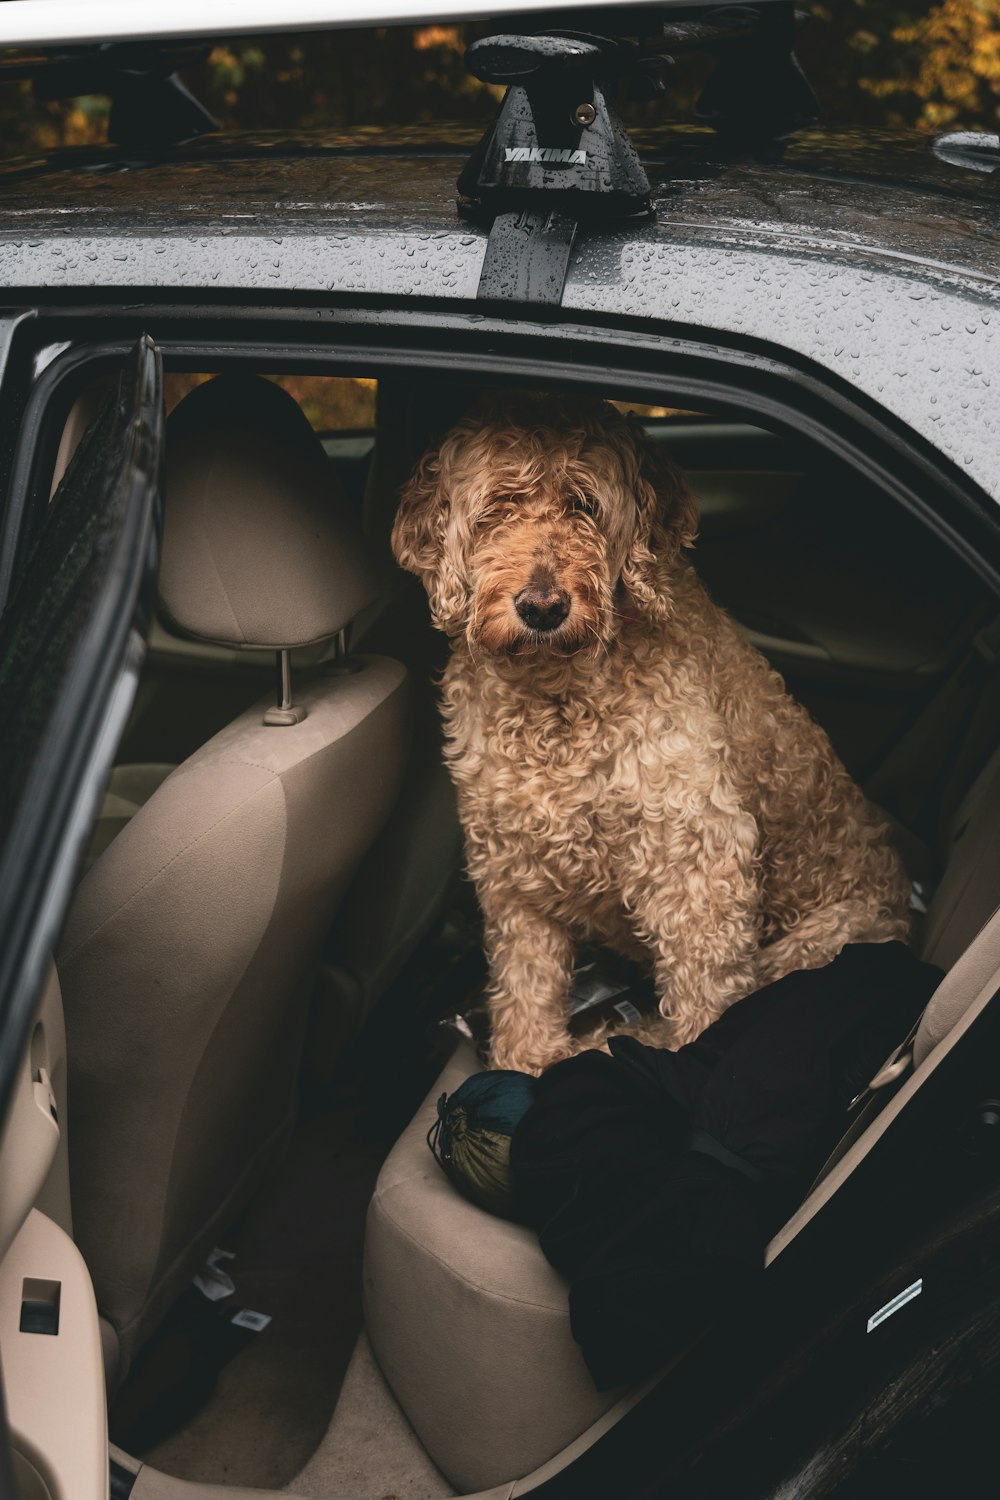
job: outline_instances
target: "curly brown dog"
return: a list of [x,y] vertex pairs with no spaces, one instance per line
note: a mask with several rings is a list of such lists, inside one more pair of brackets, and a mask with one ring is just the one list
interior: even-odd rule
[[652,450],[639,426],[604,401],[525,396],[495,399],[454,427],[405,485],[393,533],[394,554],[426,587],[435,624],[452,638],[442,691],[448,758],[458,794],[470,868],[485,917],[491,975],[492,1065],[535,1072],[579,1048],[567,1031],[566,1006],[575,943],[587,940],[652,964],[662,1018],[640,1034],[665,1047],[689,1042],[732,1002],[792,970],[823,965],[847,943],[907,937],[908,883],[882,823],[835,756],[828,739],[705,590],[685,555],[696,531],[696,506],[680,473]]

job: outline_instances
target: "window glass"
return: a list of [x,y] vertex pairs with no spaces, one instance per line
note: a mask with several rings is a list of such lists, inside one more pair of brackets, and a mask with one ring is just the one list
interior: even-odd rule
[[[4,616],[0,633],[0,809],[0,841],[17,813],[45,736],[50,733],[67,672],[102,591],[109,587],[109,570],[132,495],[126,483],[115,483],[121,469],[123,429],[130,412],[116,389],[105,400],[84,441],[80,443],[53,498],[46,519]],[[106,490],[106,503],[98,503]]]
[[687,419],[696,417],[704,419],[703,414],[689,410],[658,405],[652,405],[635,402],[613,400],[611,404],[618,408],[622,413],[633,413],[644,423],[666,419]]
[[[374,429],[377,381],[368,378],[289,375],[285,376],[266,376],[292,394],[316,432],[323,434],[368,432]],[[214,377],[210,373],[169,373],[165,379],[167,410],[172,411],[190,390]]]

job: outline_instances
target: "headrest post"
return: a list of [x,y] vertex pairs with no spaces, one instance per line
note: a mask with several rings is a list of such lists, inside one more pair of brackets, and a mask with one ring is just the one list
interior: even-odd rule
[[330,675],[339,676],[353,675],[361,669],[362,665],[361,661],[351,656],[349,637],[350,627],[346,626],[333,637],[333,644],[332,653],[325,669]]
[[269,726],[289,726],[301,722],[306,716],[306,709],[292,705],[292,694],[290,652],[289,648],[276,651],[276,705],[265,712],[263,723]]
[[286,649],[279,651],[276,655],[277,677],[277,706],[282,709],[287,709],[292,706],[291,691],[291,678],[290,651]]

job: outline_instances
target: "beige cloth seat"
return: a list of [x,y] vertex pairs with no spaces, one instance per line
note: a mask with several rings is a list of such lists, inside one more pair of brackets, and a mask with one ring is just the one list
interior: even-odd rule
[[471,1047],[462,1045],[390,1154],[379,1177],[367,1220],[364,1268],[365,1323],[373,1351],[384,1376],[428,1454],[460,1493],[474,1492],[529,1473],[579,1435],[615,1403],[621,1393],[597,1392],[570,1332],[566,1282],[545,1261],[533,1231],[483,1212],[456,1193],[431,1155],[426,1140],[440,1092],[450,1092],[480,1067]]
[[[402,665],[368,656],[316,676],[293,695],[300,722],[265,723],[273,698],[249,709],[159,783],[81,880],[57,956],[69,1036],[71,1173],[75,1229],[90,1270],[119,1373],[278,1155],[292,1123],[305,1010],[324,934],[348,883],[396,798],[407,755],[411,724],[410,683]],[[332,486],[323,450],[292,398],[263,380],[223,377],[191,393],[168,422],[165,521],[160,587],[164,610],[190,636],[243,649],[284,649],[334,637],[371,598],[372,583],[362,544]],[[123,773],[120,794],[150,792]]]
[[176,767],[165,763],[120,764],[113,768],[98,817],[92,831],[85,858],[85,867],[89,869]]
[[[326,1082],[335,1067],[347,1036],[368,1016],[420,942],[445,911],[461,867],[463,847],[453,788],[442,756],[442,736],[434,683],[448,656],[445,639],[432,628],[423,585],[397,566],[391,554],[390,535],[400,489],[434,434],[448,427],[469,400],[468,386],[423,388],[410,379],[389,378],[379,381],[375,445],[366,480],[362,524],[375,581],[371,601],[351,624],[351,643],[360,651],[387,655],[409,667],[414,689],[413,738],[400,792],[383,827],[355,873],[324,943],[320,981],[314,995],[308,1072],[311,1083]],[[156,765],[117,767],[93,834],[89,860],[107,846],[145,799],[130,794],[158,786]]]
[[[369,1212],[365,1252],[365,1317],[372,1348],[391,1389],[429,1454],[460,1492],[482,1489],[523,1476],[557,1453],[608,1409],[621,1393],[596,1393],[570,1332],[566,1283],[546,1264],[533,1233],[482,1212],[455,1193],[433,1159],[425,1140],[440,1092],[452,1090],[479,1066],[472,1049],[462,1046],[385,1162]],[[953,821],[946,873],[929,909],[925,932],[926,957],[951,969],[925,1012],[914,1046],[914,1063],[925,1066],[1000,966],[1000,916],[988,921],[1000,901],[1000,844],[994,832],[1000,812],[1000,752],[978,779]],[[771,1259],[827,1198],[856,1158],[845,1158],[773,1241]],[[865,1150],[864,1137],[851,1150]]]
[[994,753],[954,812],[947,834],[947,845],[943,853],[944,872],[929,908],[922,935],[922,956],[946,969],[952,967],[1000,902],[1000,841],[995,834],[1000,817],[1000,750]]

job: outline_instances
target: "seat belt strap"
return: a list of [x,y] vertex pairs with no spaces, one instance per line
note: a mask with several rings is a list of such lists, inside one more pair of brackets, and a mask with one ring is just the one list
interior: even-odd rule
[[[812,1186],[823,1179],[881,1111],[906,1079],[912,1074],[915,1041],[927,1013],[958,963],[968,958],[974,958],[977,947],[987,940],[986,935],[1000,917],[1000,904],[981,925],[971,942],[945,975],[921,1014],[866,1087],[848,1105],[848,1122],[844,1133],[818,1174]],[[969,996],[969,1005],[976,998],[974,994]]]

